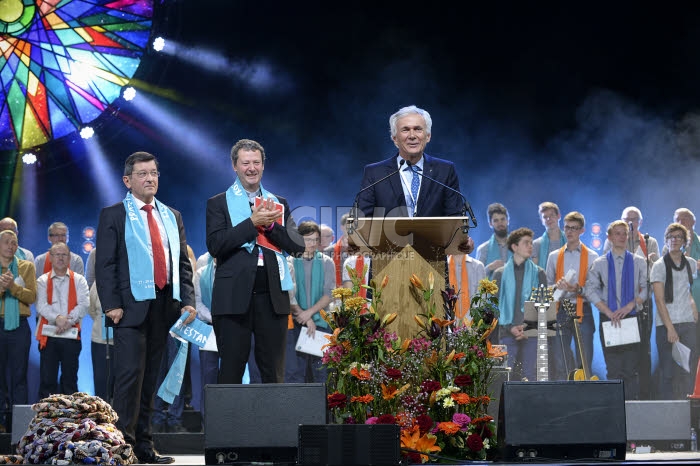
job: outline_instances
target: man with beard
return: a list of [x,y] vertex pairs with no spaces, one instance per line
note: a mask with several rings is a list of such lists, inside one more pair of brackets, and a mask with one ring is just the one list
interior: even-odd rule
[[485,265],[487,276],[491,278],[495,270],[504,266],[511,254],[507,245],[509,218],[508,212],[505,206],[499,203],[493,203],[488,206],[487,214],[488,212],[489,225],[494,231],[490,239],[479,246],[476,253],[477,259]]

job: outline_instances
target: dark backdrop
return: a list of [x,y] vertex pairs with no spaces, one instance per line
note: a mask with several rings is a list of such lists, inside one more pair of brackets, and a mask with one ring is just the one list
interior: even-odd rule
[[[190,243],[198,256],[205,251],[205,199],[227,188],[233,180],[228,151],[237,138],[254,138],[264,145],[269,156],[263,182],[267,189],[287,197],[297,219],[308,216],[335,226],[339,212],[346,211],[359,187],[363,165],[393,155],[394,147],[389,137],[388,116],[399,108],[413,103],[430,111],[434,123],[428,152],[456,162],[463,194],[470,200],[480,225],[470,232],[478,245],[490,235],[485,212],[489,202],[503,202],[511,213],[511,229],[526,225],[541,234],[536,205],[543,201],[555,201],[564,213],[578,209],[591,222],[607,225],[628,205],[637,205],[644,214],[643,230],[660,239],[677,206],[699,211],[697,198],[700,83],[699,59],[700,25],[697,8],[679,4],[642,7],[640,3],[548,7],[532,4],[461,5],[457,2],[242,2],[226,0],[194,0],[160,3],[156,33],[166,37],[168,53],[148,52],[133,83],[140,93],[132,103],[117,102],[118,112],[99,119],[94,139],[67,138],[44,146],[39,153],[39,162],[14,181],[15,196],[8,212],[20,221],[20,243],[38,254],[47,247],[46,226],[57,219],[71,226],[71,248],[80,248],[82,227],[96,224],[100,207],[124,197],[120,181],[123,159],[136,149],[154,152],[161,161],[160,200],[182,211]],[[95,146],[103,152],[103,168],[95,168]]]

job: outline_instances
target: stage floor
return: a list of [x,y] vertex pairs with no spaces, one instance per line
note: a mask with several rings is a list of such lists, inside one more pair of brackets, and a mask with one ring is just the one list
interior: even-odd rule
[[[647,464],[696,464],[700,463],[700,452],[658,452],[641,454],[635,453],[627,453],[625,461],[601,461],[596,463],[634,464],[632,465]],[[174,464],[179,465],[205,465],[204,455],[173,455],[176,460]],[[509,463],[488,463],[491,464],[525,464],[532,465],[545,464],[549,465],[554,464],[575,464],[579,465],[588,464],[597,464],[593,462],[575,461],[562,462],[552,461],[545,463],[531,462]],[[167,454],[164,451],[160,454]]]

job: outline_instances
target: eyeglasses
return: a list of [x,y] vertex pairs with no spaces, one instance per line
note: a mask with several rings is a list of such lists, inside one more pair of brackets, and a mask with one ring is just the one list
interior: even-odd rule
[[65,258],[70,256],[70,254],[60,253],[51,253],[49,254],[53,257],[61,258]]
[[67,237],[67,233],[51,233],[50,232],[49,237]]
[[154,170],[152,171],[139,171],[132,174],[136,177],[136,178],[141,180],[146,179],[149,175],[153,178],[157,178],[161,175],[158,171]]
[[685,238],[681,235],[670,235],[666,237],[667,240],[672,241],[672,240],[679,241],[683,241],[684,239]]
[[564,231],[579,231],[581,228],[581,226],[577,226],[565,225],[564,227]]

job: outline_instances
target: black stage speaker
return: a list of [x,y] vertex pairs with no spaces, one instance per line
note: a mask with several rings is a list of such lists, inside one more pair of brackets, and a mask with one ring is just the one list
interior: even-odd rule
[[603,381],[507,382],[503,384],[499,410],[498,429],[498,439],[500,447],[500,456],[505,460],[546,461],[552,459],[624,460],[626,452],[626,421],[623,382],[616,381]]
[[339,425],[299,425],[299,459],[298,464],[306,466],[341,465],[401,465],[400,442],[400,427],[396,425]]
[[206,414],[204,426],[205,438],[205,464],[272,463],[295,463],[297,458],[298,436],[298,426],[302,424],[326,424],[326,391],[325,384],[258,384],[236,385],[207,385],[204,390]]

